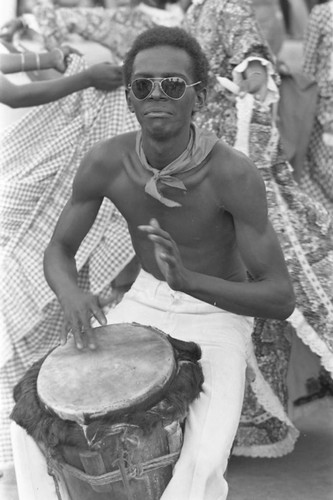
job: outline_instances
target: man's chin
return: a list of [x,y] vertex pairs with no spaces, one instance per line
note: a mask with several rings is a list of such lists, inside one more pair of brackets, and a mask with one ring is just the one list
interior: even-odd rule
[[173,127],[164,119],[153,120],[152,119],[148,125],[147,123],[145,128],[151,137],[156,138],[154,139],[162,138],[165,140],[168,136],[169,135],[173,135],[174,131]]

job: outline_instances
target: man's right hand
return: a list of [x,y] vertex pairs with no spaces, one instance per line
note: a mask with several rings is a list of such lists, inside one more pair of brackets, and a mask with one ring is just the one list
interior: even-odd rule
[[87,70],[89,71],[92,83],[92,86],[100,90],[112,91],[120,87],[123,83],[122,70],[121,66],[115,66],[108,62],[104,62],[92,66]]
[[61,298],[60,301],[64,314],[64,325],[60,339],[62,345],[64,345],[67,341],[68,334],[72,334],[77,348],[82,350],[85,346],[91,349],[96,349],[96,343],[91,325],[91,318],[94,317],[102,326],[106,324],[107,321],[104,313],[101,307],[98,297],[90,293],[86,293],[80,290],[78,290]]

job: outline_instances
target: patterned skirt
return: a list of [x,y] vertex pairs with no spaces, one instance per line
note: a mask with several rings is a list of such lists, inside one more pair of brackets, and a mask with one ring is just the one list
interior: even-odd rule
[[[248,154],[261,173],[266,186],[269,216],[280,242],[292,281],[296,297],[296,309],[287,321],[256,319],[253,337],[258,365],[267,382],[271,386],[287,412],[288,392],[286,381],[291,349],[291,340],[294,333],[319,357],[324,370],[333,375],[333,230],[331,217],[322,205],[307,195],[294,179],[292,168],[286,160],[282,150],[279,135],[273,123],[270,109],[265,109],[254,101],[248,128],[244,131]],[[233,451],[235,455],[278,457],[292,450],[295,440],[292,430],[280,419],[275,417],[260,404],[250,384],[247,388],[242,415]],[[211,79],[208,102],[204,110],[194,118],[197,124],[214,132],[232,146],[239,142],[239,131],[245,127],[238,122],[237,97],[222,89]]]

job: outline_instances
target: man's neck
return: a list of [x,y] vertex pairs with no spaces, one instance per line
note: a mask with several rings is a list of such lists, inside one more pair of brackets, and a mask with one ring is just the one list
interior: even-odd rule
[[190,137],[190,129],[187,134],[182,133],[181,136],[173,137],[168,140],[163,140],[159,141],[154,139],[155,138],[148,137],[142,134],[142,139],[143,151],[150,166],[156,169],[160,170],[171,163],[183,153],[188,145]]

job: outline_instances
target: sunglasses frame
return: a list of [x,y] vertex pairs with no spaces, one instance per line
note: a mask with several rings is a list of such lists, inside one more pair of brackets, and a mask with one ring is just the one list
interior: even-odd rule
[[[187,84],[185,80],[183,78],[179,77],[175,77],[169,76],[171,77],[155,78],[149,78],[143,77],[137,78],[130,84],[128,84],[127,88],[132,91],[132,92],[134,96],[137,100],[142,101],[147,99],[151,96],[155,89],[156,83],[158,86],[160,91],[168,98],[172,100],[179,100],[183,98],[185,94],[188,87],[192,87],[201,83],[201,81],[196,82],[191,84]],[[166,80],[172,79],[173,78],[177,78],[177,80],[181,80],[185,84],[185,88],[184,92],[181,96],[176,98],[170,96],[163,90],[162,86],[162,82]],[[142,98],[138,98],[135,94],[132,88],[133,83],[137,81],[138,80],[143,80],[150,81],[152,84],[152,88],[146,97]]]

